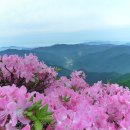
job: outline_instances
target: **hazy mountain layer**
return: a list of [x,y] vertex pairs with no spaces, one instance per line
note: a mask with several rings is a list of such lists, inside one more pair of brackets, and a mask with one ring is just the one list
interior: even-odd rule
[[109,80],[118,78],[121,74],[130,73],[130,46],[124,45],[114,45],[110,44],[96,45],[80,44],[72,45],[67,45],[61,44],[63,45],[56,45],[48,47],[42,47],[31,49],[18,49],[20,50],[14,49],[8,49],[0,52],[0,55],[7,54],[15,54],[22,55],[32,53],[38,56],[40,60],[42,60],[49,65],[54,66],[59,66],[61,67],[63,71],[60,75],[69,75],[70,71],[74,70],[81,69],[87,72],[88,74],[88,79],[90,82],[94,82],[98,80],[109,81]]

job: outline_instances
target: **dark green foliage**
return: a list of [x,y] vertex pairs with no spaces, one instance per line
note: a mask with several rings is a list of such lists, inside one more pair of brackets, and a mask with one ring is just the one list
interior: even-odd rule
[[122,80],[118,82],[117,83],[122,86],[127,87],[129,87],[130,89],[130,79],[128,80]]

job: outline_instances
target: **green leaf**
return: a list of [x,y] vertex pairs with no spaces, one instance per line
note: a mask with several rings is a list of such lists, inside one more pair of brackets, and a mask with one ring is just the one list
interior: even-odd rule
[[41,113],[39,109],[36,109],[35,112],[36,118],[37,116],[38,120],[41,115]]
[[62,71],[61,70],[61,68],[57,67],[54,68],[56,72]]
[[53,120],[52,116],[45,116],[47,117],[43,117],[39,120],[41,120],[46,123],[48,123],[48,124],[52,122]]
[[48,104],[47,104],[40,109],[41,113],[43,112],[47,112],[48,110]]
[[34,97],[34,95],[32,95],[29,100],[29,101],[33,101]]
[[39,102],[34,103],[31,107],[27,108],[25,112],[24,111],[24,115],[34,123],[33,128],[32,126],[31,130],[42,130],[43,128],[43,123],[46,124],[44,123],[48,124],[51,123],[53,119],[52,116],[53,113],[48,111],[48,104],[46,104],[46,105],[42,107],[42,100],[37,101]]
[[24,115],[32,121],[36,121],[37,119],[37,117],[33,115],[33,112],[29,112],[25,111],[24,114]]
[[71,97],[63,96],[58,97],[63,101],[65,102],[69,102]]
[[39,81],[38,75],[36,73],[34,77],[36,83],[40,82]]
[[27,111],[31,111],[37,109],[35,108],[40,108],[42,105],[41,106],[42,100],[40,100],[34,104],[30,107],[25,110]]
[[[38,111],[36,111],[37,118],[41,121],[43,121],[47,123],[52,121],[52,115],[53,113],[52,112],[48,112],[48,104],[47,104]],[[46,120],[47,118],[47,122]]]
[[38,120],[34,122],[34,126],[35,130],[42,130],[43,128],[43,124],[39,121]]
[[60,78],[58,77],[56,77],[55,80],[60,80]]
[[35,130],[34,125],[31,127],[31,130]]
[[70,97],[65,97],[67,96],[63,97],[64,102],[69,102],[70,101]]

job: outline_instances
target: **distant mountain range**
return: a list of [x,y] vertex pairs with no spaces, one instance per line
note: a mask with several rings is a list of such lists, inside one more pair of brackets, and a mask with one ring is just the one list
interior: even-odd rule
[[112,80],[113,80],[117,81],[119,77],[127,73],[130,73],[130,47],[127,43],[127,45],[115,45],[108,43],[110,44],[89,44],[88,42],[86,43],[71,45],[61,44],[48,47],[28,48],[22,48],[14,47],[4,48],[4,49],[0,51],[0,55],[9,54],[7,55],[14,54],[22,55],[32,53],[38,56],[40,60],[45,62],[47,64],[53,66],[58,66],[62,68],[60,75],[69,75],[69,73],[73,70],[84,70],[87,74],[87,80],[91,83],[95,82],[99,80],[103,80],[105,82]]
[[2,51],[10,49],[23,50],[31,50],[33,48],[20,47],[12,46],[8,46],[10,47],[0,47],[0,51]]

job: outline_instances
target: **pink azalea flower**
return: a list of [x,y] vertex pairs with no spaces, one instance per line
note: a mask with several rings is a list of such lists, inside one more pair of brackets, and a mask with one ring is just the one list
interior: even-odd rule
[[22,127],[22,130],[31,130],[30,125],[26,125],[23,129]]
[[4,126],[7,120],[8,113],[7,108],[7,104],[8,102],[5,97],[4,98],[0,98],[0,126]]
[[23,101],[25,99],[21,99],[21,102],[20,99],[18,103],[14,102],[10,102],[7,106],[9,112],[11,117],[10,124],[11,122],[12,126],[16,126],[17,122],[19,121],[24,124],[28,124],[29,122],[29,121],[24,115],[24,113],[25,109],[29,107],[31,105]]

